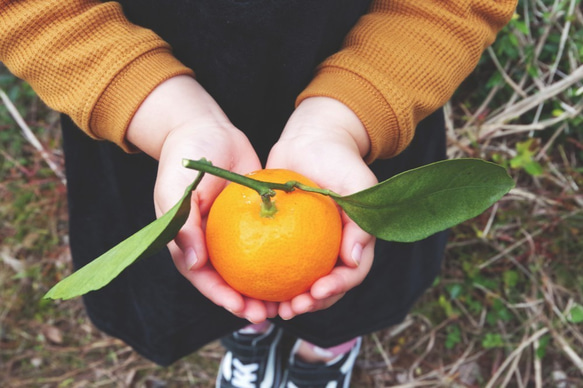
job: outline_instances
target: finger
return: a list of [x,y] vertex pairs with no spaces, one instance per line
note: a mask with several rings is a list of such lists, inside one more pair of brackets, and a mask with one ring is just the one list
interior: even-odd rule
[[311,295],[307,292],[294,297],[291,301],[280,302],[278,312],[280,317],[285,320],[289,320],[298,315],[300,315],[314,310],[314,307],[317,303]]
[[242,295],[230,287],[209,264],[195,271],[188,271],[182,274],[205,296],[214,303],[225,308],[232,313],[243,318],[243,313],[245,309],[245,301]]
[[267,313],[268,318],[273,318],[277,316],[278,314],[279,303],[275,302],[265,302]]
[[175,241],[171,241],[167,246],[169,250],[175,266],[182,275],[192,269],[197,269],[201,267],[199,264],[199,260],[196,254],[188,250],[184,250],[179,247],[178,246]]
[[343,212],[343,220],[344,224],[343,227],[341,245],[339,255],[340,259],[346,266],[354,268],[358,267],[362,260],[365,248],[375,240],[373,236],[363,231],[355,222],[350,219]]
[[266,320],[268,316],[266,306],[264,302],[256,299],[250,298],[245,298],[245,306],[242,314],[246,319],[252,323],[260,323]]
[[361,259],[359,266],[355,268],[342,265],[335,267],[330,274],[319,279],[315,282],[310,291],[311,295],[316,299],[325,299],[337,294],[342,294],[362,283],[369,271],[373,261],[374,253],[374,239],[363,248]]
[[336,294],[328,298],[317,300],[316,301],[314,309],[311,311],[316,311],[326,309],[334,304],[340,300],[345,294],[346,293],[342,293],[340,294]]
[[310,312],[312,312],[325,309],[331,306],[339,300],[345,295],[344,293],[336,294],[327,298],[323,299],[314,299],[310,293],[305,293],[295,297],[291,300],[290,307],[291,309],[290,313],[292,317]]
[[295,314],[291,306],[291,302],[290,301],[280,302],[278,309],[278,314],[283,320],[287,320],[292,319],[295,315]]
[[175,262],[181,272],[196,270],[206,265],[208,257],[205,241],[205,236],[201,225],[200,214],[197,207],[193,206],[186,222],[169,245],[173,244],[180,250],[180,254],[175,255],[172,248],[171,252],[176,259]]
[[309,294],[311,293],[307,292],[297,296],[292,299],[290,304],[292,312],[293,312],[294,316],[302,314],[309,312],[314,311],[317,301]]

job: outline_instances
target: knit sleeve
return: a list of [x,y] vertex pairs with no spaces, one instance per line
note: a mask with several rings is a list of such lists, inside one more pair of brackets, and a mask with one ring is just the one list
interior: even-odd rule
[[361,119],[371,139],[371,149],[366,161],[394,156],[404,150],[411,141],[418,122],[446,103],[456,89],[475,67],[482,53],[494,40],[496,35],[514,14],[517,0],[464,0],[454,1],[432,0],[373,0],[370,10],[348,34],[340,51],[327,59],[320,65],[313,80],[297,99],[297,105],[304,99],[313,96],[325,96],[335,98],[350,107]]
[[78,126],[93,138],[109,140],[130,151],[131,147],[125,140],[125,132],[134,113],[145,98],[158,84],[173,76],[193,73],[172,56],[170,46],[150,30],[131,24],[123,15],[121,7],[118,3],[89,0],[0,0],[0,59],[12,73],[28,82],[48,106],[60,112],[68,114]]

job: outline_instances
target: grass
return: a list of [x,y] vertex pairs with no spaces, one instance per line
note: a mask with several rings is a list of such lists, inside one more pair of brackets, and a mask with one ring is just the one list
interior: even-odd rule
[[[356,387],[583,387],[583,171],[583,18],[580,0],[528,1],[520,2],[517,16],[485,54],[475,72],[469,77],[446,107],[450,157],[480,157],[506,166],[517,183],[516,189],[483,214],[454,228],[440,276],[401,325],[366,336],[353,381]],[[89,322],[79,300],[53,303],[40,300],[49,287],[70,272],[70,256],[67,244],[66,188],[62,181],[63,164],[57,115],[41,103],[30,87],[0,68],[0,86],[10,102],[0,105],[0,382],[6,387],[180,387],[189,384],[198,387],[212,387],[222,350],[215,342],[168,368],[160,368],[137,355],[126,345],[97,331]],[[7,108],[10,103],[17,107],[34,136],[27,138]]]

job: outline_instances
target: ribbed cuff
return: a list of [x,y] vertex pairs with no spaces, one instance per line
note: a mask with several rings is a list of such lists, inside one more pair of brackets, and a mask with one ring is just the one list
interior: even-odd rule
[[305,99],[310,97],[321,96],[333,98],[347,105],[359,118],[368,132],[371,144],[370,152],[365,158],[368,164],[379,158],[387,158],[393,156],[399,152],[400,134],[399,127],[396,115],[389,103],[373,85],[357,74],[343,68],[331,66],[320,67],[317,75],[302,93],[297,97],[296,106]]
[[116,76],[100,97],[92,112],[90,122],[90,133],[96,138],[111,141],[118,145],[126,152],[136,152],[136,148],[126,141],[125,135],[131,119],[145,98],[161,83],[177,75],[194,75],[193,71],[185,66],[170,54],[169,49],[159,48],[148,52],[133,61],[120,72]]

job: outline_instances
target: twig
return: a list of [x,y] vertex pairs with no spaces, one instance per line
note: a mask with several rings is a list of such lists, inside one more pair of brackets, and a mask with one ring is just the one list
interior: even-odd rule
[[583,110],[583,103],[579,103],[571,110],[565,111],[558,116],[544,120],[527,124],[513,124],[495,123],[482,125],[479,129],[485,133],[480,136],[480,140],[482,141],[487,138],[490,139],[522,133],[543,130],[563,121],[579,116]]
[[519,356],[526,347],[530,346],[531,343],[535,341],[543,335],[547,333],[550,330],[547,328],[543,328],[538,331],[532,335],[529,339],[521,343],[519,347],[517,348],[509,355],[489,381],[485,388],[489,388],[493,387],[495,383],[510,363],[513,362],[514,358]]
[[391,337],[396,337],[408,328],[413,325],[414,321],[414,320],[411,315],[408,315],[403,322],[397,325],[392,327],[389,331],[390,338]]
[[553,337],[559,344],[564,353],[569,357],[573,363],[579,370],[583,374],[583,361],[577,354],[569,345],[565,339],[554,330],[552,330],[551,333]]
[[545,155],[550,147],[558,137],[567,127],[566,123],[563,123],[553,134],[551,137],[541,149],[537,154],[535,158],[534,159],[538,161]]
[[569,31],[571,26],[571,20],[574,13],[576,0],[571,0],[570,3],[568,12],[565,18],[565,23],[563,26],[562,32],[557,54],[556,55],[555,61],[552,66],[549,75],[549,81],[552,81],[558,68],[560,62],[562,58],[567,39],[569,35]]
[[520,361],[522,355],[522,351],[521,353],[518,353],[512,362],[508,372],[507,373],[505,378],[502,383],[499,387],[501,388],[505,388],[509,383],[512,376],[512,375],[516,373],[518,368],[518,364]]
[[56,163],[54,162],[49,154],[28,126],[10,99],[4,91],[0,88],[0,97],[11,115],[22,131],[25,138],[40,154],[43,159],[63,184],[66,184],[66,179],[64,174]]
[[481,270],[490,265],[501,258],[507,255],[515,249],[519,247],[528,242],[529,238],[536,236],[543,232],[547,228],[541,228],[536,231],[532,233],[529,237],[526,237],[516,242],[505,249],[499,253],[478,266],[479,269]]
[[493,224],[494,219],[497,213],[498,208],[500,203],[496,202],[492,208],[492,210],[486,225],[484,229],[482,232],[482,238],[486,239],[488,235]]
[[[502,124],[523,114],[549,99],[557,95],[574,84],[583,80],[583,65],[576,69],[569,75],[563,79],[547,87],[542,89],[537,93],[520,101],[514,105],[513,110],[503,112],[487,120],[485,124]],[[479,136],[482,138],[492,136],[492,133],[486,133]]]
[[5,151],[4,150],[0,150],[0,154],[6,159],[10,161],[20,172],[26,176],[30,175],[32,173],[26,169],[19,161],[15,159],[9,154]]
[[393,372],[393,367],[390,358],[385,351],[376,333],[372,333],[371,337],[375,343],[375,344],[385,363],[389,372]]
[[[417,377],[415,380],[405,384],[393,386],[393,388],[409,388],[425,386],[430,386],[434,387],[439,386],[451,386],[451,376],[445,376],[437,370],[432,370],[427,373],[423,375]],[[485,351],[479,351],[473,355],[467,357],[465,361],[470,362],[476,361],[486,353]],[[457,360],[455,363],[442,367],[443,372],[448,371],[452,369],[457,367],[458,363]],[[465,357],[466,352],[464,352]]]
[[[494,256],[478,266],[480,270],[490,265],[494,262],[505,256],[515,249],[521,246],[529,241],[533,237],[537,236],[547,229],[543,227],[531,233],[526,237],[516,242],[505,249],[501,252]],[[582,212],[582,209],[577,209],[573,211],[559,218],[560,223],[561,222]]]
[[435,330],[431,330],[429,338],[429,341],[424,352],[414,361],[409,369],[409,379],[412,380],[414,379],[414,375],[415,371],[428,354],[430,353],[433,348],[435,344]]
[[[537,355],[540,344],[539,340],[537,338],[537,340],[533,342],[533,351],[534,355],[533,360],[534,365],[535,383],[535,387],[538,388],[542,388],[542,365],[541,360]],[[534,330],[534,322],[532,325]]]
[[447,376],[452,377],[465,362],[466,364],[469,355],[473,350],[474,346],[474,342],[471,342],[464,352],[455,362],[448,373],[447,372]]
[[494,97],[501,87],[501,85],[495,85],[488,94],[484,100],[468,121],[464,125],[463,129],[466,129],[470,127],[482,113],[484,113],[487,108]]
[[493,49],[488,46],[487,51],[496,67],[508,85],[510,85],[515,92],[522,97],[526,99],[527,95],[518,84],[516,84],[501,65],[496,56]]

